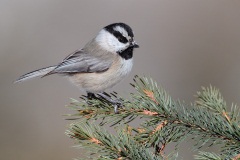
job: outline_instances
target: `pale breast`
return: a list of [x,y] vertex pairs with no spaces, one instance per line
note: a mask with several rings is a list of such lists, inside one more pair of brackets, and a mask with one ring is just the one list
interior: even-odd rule
[[96,93],[101,92],[102,92],[107,89],[112,87],[118,83],[127,76],[130,72],[132,68],[133,62],[133,60],[131,59],[126,60],[122,58],[119,56],[117,56],[114,61],[111,67],[106,71],[98,73],[82,73],[74,74],[74,75],[70,77],[70,80],[76,85],[88,92]]

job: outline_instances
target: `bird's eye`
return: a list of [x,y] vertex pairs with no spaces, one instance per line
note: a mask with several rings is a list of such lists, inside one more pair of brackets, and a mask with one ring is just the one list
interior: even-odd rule
[[120,36],[118,36],[117,38],[121,43],[123,40],[124,39]]
[[126,38],[119,32],[117,31],[113,33],[118,40],[119,42],[123,43],[127,43],[128,42],[127,38]]
[[127,43],[128,41],[126,38],[122,36],[118,36],[117,39],[120,41],[118,42]]

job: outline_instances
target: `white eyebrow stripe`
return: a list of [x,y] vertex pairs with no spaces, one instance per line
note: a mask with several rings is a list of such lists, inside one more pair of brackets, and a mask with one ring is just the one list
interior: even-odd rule
[[117,26],[113,28],[113,30],[118,31],[121,33],[123,33],[121,34],[125,37],[128,37],[128,35],[127,31],[123,28],[119,26]]

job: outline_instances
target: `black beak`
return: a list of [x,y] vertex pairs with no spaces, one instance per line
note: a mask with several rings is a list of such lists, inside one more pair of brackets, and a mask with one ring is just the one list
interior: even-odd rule
[[139,48],[139,46],[136,42],[132,42],[130,46],[134,48]]

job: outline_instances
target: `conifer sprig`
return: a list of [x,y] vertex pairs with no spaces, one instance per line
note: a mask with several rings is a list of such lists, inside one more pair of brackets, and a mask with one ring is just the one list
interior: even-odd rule
[[[199,152],[199,155],[195,158],[200,159],[206,157],[214,159],[220,158],[225,159],[235,158],[240,155],[240,132],[239,107],[232,105],[231,110],[226,110],[229,108],[218,90],[211,86],[206,88],[203,87],[201,92],[197,92],[196,100],[193,104],[189,105],[172,99],[163,88],[158,86],[152,79],[144,77],[140,78],[136,76],[132,85],[136,90],[137,92],[131,94],[131,98],[128,100],[119,97],[115,92],[107,96],[114,98],[121,98],[123,101],[123,108],[119,108],[119,114],[115,114],[112,105],[102,98],[89,100],[85,97],[82,97],[82,101],[72,100],[71,107],[78,112],[74,115],[70,115],[73,117],[78,118],[85,123],[87,121],[96,123],[95,120],[101,120],[100,125],[110,124],[113,126],[120,126],[125,125],[137,118],[144,118],[140,126],[131,127],[131,132],[118,133],[114,139],[121,139],[123,135],[128,137],[130,137],[137,152],[137,147],[142,146],[144,149],[153,148],[154,150],[152,154],[146,152],[146,155],[152,155],[159,156],[163,158],[166,157],[164,153],[165,146],[174,141],[177,147],[181,142],[191,138],[196,143],[191,149],[200,151],[203,146],[209,147],[218,145],[221,149],[221,156],[213,153],[205,152]],[[101,143],[109,134],[104,131],[103,130],[97,139]],[[71,133],[73,133],[81,130],[80,124],[74,127],[71,127]],[[101,129],[94,127],[87,127],[89,132],[93,133]],[[68,134],[81,141],[81,136],[79,137],[74,134]],[[87,134],[81,132],[81,134],[85,135]],[[131,150],[135,154],[135,151]]]

